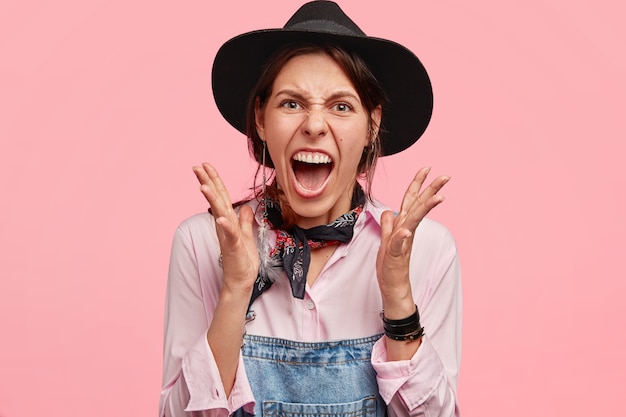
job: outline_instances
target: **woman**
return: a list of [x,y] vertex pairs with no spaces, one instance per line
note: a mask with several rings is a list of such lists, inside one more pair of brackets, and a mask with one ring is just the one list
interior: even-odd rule
[[252,154],[260,164],[263,179],[253,199],[234,205],[216,170],[208,164],[193,168],[211,210],[182,222],[173,241],[166,306],[164,375],[160,415],[259,415],[290,416],[298,414],[341,416],[458,415],[456,384],[460,353],[460,275],[454,242],[445,228],[424,216],[444,199],[438,192],[450,178],[441,175],[426,186],[427,168],[420,169],[408,188],[397,214],[370,198],[369,189],[377,157],[402,151],[416,141],[427,126],[432,110],[432,94],[429,79],[417,57],[395,42],[368,37],[333,2],[316,1],[303,5],[281,29],[251,32],[229,40],[218,52],[213,69],[213,90],[219,110],[234,127],[247,134]]

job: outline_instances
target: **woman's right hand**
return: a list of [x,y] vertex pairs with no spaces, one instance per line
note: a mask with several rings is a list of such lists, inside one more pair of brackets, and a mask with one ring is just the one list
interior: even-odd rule
[[249,206],[241,206],[238,215],[233,208],[230,197],[214,166],[204,163],[199,167],[192,167],[200,184],[200,189],[210,205],[215,221],[216,232],[220,247],[224,277],[219,299],[213,313],[207,336],[207,340],[217,364],[226,397],[230,396],[236,377],[243,334],[245,333],[245,318],[253,286],[258,274],[259,256],[253,231],[254,214]]
[[200,184],[200,190],[210,204],[211,210],[215,219],[216,231],[220,246],[224,276],[224,288],[234,293],[239,293],[243,292],[250,293],[258,274],[260,260],[253,231],[254,214],[250,207],[242,205],[239,210],[239,215],[235,212],[228,192],[215,168],[206,162],[200,166],[194,166],[193,170]]

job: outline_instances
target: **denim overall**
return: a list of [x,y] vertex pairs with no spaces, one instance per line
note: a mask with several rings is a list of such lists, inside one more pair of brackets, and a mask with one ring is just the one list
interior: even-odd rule
[[[371,352],[374,344],[382,335],[358,339],[310,343],[250,335],[245,335],[242,353],[246,371],[256,401],[255,412],[257,416],[284,417],[381,417],[386,415],[386,406],[379,394],[375,372],[371,365]],[[239,417],[250,416],[241,409],[232,415]]]

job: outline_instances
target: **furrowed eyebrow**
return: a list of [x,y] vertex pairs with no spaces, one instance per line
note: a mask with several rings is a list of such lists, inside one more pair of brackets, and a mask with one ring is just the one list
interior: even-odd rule
[[282,95],[283,95],[295,98],[301,100],[306,100],[305,96],[303,95],[299,92],[295,90],[288,89],[285,89],[278,91],[275,96],[278,97]]
[[[326,98],[326,101],[333,101],[339,99],[345,99],[350,98],[360,103],[359,97],[352,92],[348,90],[342,90],[335,92]],[[296,90],[288,89],[284,89],[276,92],[276,97],[283,95],[289,96],[299,100],[305,101],[308,99],[303,94]]]
[[333,101],[339,99],[351,98],[351,99],[355,100],[360,103],[360,101],[359,97],[350,91],[338,91],[334,93],[329,97],[328,97],[327,101]]

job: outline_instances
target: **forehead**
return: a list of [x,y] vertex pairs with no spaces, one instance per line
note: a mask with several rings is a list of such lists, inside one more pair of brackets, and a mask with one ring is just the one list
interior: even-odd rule
[[274,82],[274,87],[285,85],[304,89],[313,88],[317,90],[324,88],[328,89],[337,88],[348,88],[355,91],[354,84],[342,66],[334,58],[323,52],[314,52],[295,56],[288,60],[279,71]]

